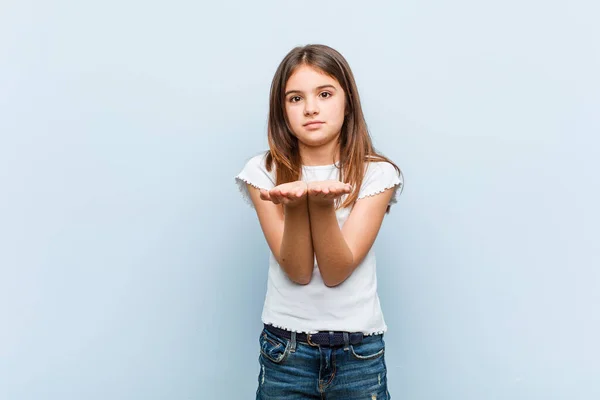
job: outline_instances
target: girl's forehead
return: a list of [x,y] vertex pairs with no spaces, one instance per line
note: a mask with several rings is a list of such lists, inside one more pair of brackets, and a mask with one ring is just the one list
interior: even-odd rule
[[286,90],[290,90],[302,88],[312,88],[327,85],[333,85],[336,87],[340,86],[337,80],[324,72],[324,71],[308,65],[302,65],[297,68],[290,76],[286,83]]

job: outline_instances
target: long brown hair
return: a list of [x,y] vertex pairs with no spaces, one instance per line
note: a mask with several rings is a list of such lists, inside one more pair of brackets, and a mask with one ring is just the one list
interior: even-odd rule
[[347,207],[356,201],[362,184],[365,171],[365,163],[369,161],[383,161],[391,163],[400,174],[400,169],[390,160],[377,152],[374,148],[365,121],[355,80],[347,61],[339,52],[325,45],[314,44],[292,49],[281,62],[274,76],[271,86],[268,125],[268,138],[269,148],[266,159],[266,169],[271,172],[274,164],[276,173],[276,185],[299,180],[302,166],[299,151],[298,139],[294,136],[288,124],[285,109],[285,87],[289,78],[300,65],[307,65],[317,69],[337,80],[345,92],[346,114],[339,138],[339,156],[340,180],[351,185],[353,190],[339,207]]

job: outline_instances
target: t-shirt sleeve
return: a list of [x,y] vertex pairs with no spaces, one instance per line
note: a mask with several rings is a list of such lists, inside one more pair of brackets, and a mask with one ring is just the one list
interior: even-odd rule
[[250,206],[254,208],[247,186],[249,184],[255,188],[269,190],[275,187],[275,179],[274,168],[271,172],[267,171],[265,161],[266,153],[261,154],[253,157],[247,161],[244,167],[241,171],[235,178],[237,184],[240,192],[243,198]]
[[393,165],[387,162],[370,162],[367,167],[361,188],[359,192],[358,199],[376,195],[385,191],[393,188],[393,194],[389,202],[390,206],[396,203],[398,197],[402,192],[404,184],[404,180],[402,172],[398,172]]

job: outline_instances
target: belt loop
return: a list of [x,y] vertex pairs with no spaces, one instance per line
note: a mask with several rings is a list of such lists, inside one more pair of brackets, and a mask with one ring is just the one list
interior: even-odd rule
[[291,333],[291,341],[290,352],[293,353],[296,351],[296,333],[297,332],[293,331]]
[[334,338],[334,333],[333,331],[329,331],[329,346],[333,346],[335,345]]
[[348,332],[343,332],[344,346],[344,351],[350,350],[349,349],[349,336]]

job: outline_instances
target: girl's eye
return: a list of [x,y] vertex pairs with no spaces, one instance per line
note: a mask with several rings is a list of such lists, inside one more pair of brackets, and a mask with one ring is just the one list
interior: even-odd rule
[[300,97],[298,96],[292,96],[294,97],[290,97],[289,101],[293,103],[296,102],[300,101]]
[[331,97],[331,93],[327,92],[322,92],[321,95],[321,97],[326,98]]

